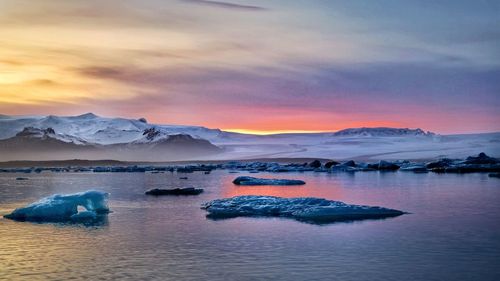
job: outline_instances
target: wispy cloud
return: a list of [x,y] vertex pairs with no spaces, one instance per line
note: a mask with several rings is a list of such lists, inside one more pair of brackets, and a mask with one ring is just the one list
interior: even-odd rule
[[[500,106],[500,101],[490,94],[500,90],[500,84],[494,78],[500,73],[500,69],[476,70],[464,66],[444,67],[437,65],[406,63],[380,63],[376,64],[356,64],[347,66],[333,65],[313,68],[307,67],[300,71],[289,72],[278,69],[268,69],[264,71],[241,70],[207,67],[180,67],[144,68],[131,65],[117,66],[91,66],[76,70],[79,75],[126,84],[141,91],[141,95],[135,95],[129,100],[114,102],[108,106],[113,108],[118,104],[128,110],[156,112],[160,113],[167,108],[176,122],[182,122],[180,116],[192,124],[201,123],[214,127],[221,126],[228,128],[239,125],[232,120],[225,120],[216,112],[223,112],[224,116],[236,114],[238,123],[245,119],[248,126],[264,126],[268,129],[281,129],[285,126],[292,130],[294,124],[318,130],[332,130],[334,125],[341,127],[364,122],[384,124],[384,120],[397,120],[400,125],[411,127],[423,126],[427,129],[443,132],[454,129],[452,120],[460,118],[460,127],[472,130],[495,126],[495,113]],[[187,113],[200,111],[212,112],[208,115],[187,117]],[[306,126],[304,119],[313,122]],[[176,109],[183,112],[174,114]],[[257,109],[262,114],[256,114]]]
[[248,5],[239,4],[228,2],[217,1],[205,0],[182,0],[183,2],[187,2],[197,4],[216,7],[231,9],[241,10],[245,10],[262,11],[267,9],[265,8],[260,6]]
[[500,34],[496,29],[500,2],[488,1],[446,0],[442,1],[381,0],[377,1],[287,1],[285,6],[279,1],[245,0],[222,0],[102,1],[98,0],[64,1],[1,0],[0,35],[0,112],[11,114],[56,113],[68,114],[93,111],[106,115],[135,116],[147,113],[147,118],[153,121],[204,125],[212,127],[258,129],[330,130],[359,125],[394,125],[387,122],[396,122],[402,126],[419,127],[440,132],[459,131],[498,130],[500,54],[497,50]]

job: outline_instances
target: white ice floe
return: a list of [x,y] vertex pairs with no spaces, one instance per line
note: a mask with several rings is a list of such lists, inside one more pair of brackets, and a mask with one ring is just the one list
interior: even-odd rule
[[[108,201],[109,193],[93,190],[72,194],[65,194],[67,195],[57,194],[43,198],[38,201],[21,208],[15,209],[11,214],[5,215],[5,218],[22,221],[41,221],[52,222],[75,221],[94,219],[100,214],[105,214],[109,212]],[[79,211],[77,207],[82,206],[84,210]]]
[[211,218],[226,218],[243,216],[289,217],[299,220],[320,223],[325,223],[338,221],[370,219],[374,219],[399,216],[405,213],[397,210],[379,207],[356,205],[347,204],[339,201],[334,201],[325,199],[308,197],[294,198],[285,198],[269,196],[251,196],[239,196],[230,198],[218,199],[206,203],[201,207],[206,210]]

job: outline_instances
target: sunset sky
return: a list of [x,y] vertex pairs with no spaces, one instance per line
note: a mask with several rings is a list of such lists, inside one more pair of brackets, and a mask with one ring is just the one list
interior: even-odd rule
[[195,125],[252,132],[295,131],[333,131],[349,127],[374,126],[417,127],[441,133],[460,133],[500,131],[500,1],[438,1],[409,1],[397,0],[363,1],[306,0],[300,1],[251,0],[231,1],[178,0],[136,1],[0,0],[0,113],[12,115],[39,114],[73,115],[91,112],[104,116],[143,117],[154,123]]

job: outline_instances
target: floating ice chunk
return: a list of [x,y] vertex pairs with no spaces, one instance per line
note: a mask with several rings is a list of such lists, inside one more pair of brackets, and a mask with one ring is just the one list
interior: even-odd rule
[[303,185],[306,183],[305,182],[301,180],[279,179],[268,179],[258,178],[246,176],[241,176],[232,181],[234,182],[233,183],[237,185]]
[[[25,207],[16,209],[10,214],[4,216],[5,218],[22,221],[43,221],[50,222],[77,221],[83,219],[96,218],[98,214],[105,214],[109,212],[108,201],[109,193],[99,191],[91,190],[89,191],[65,195],[57,194],[43,198],[38,201],[28,205]],[[85,210],[78,212],[78,206],[82,206]]]
[[424,173],[428,172],[428,170],[425,165],[426,164],[420,163],[410,163],[410,164],[403,166],[399,169],[400,171],[407,172]]
[[242,216],[259,216],[282,217],[288,217],[303,221],[318,223],[325,223],[339,221],[344,221],[368,219],[375,219],[398,216],[406,213],[401,211],[387,208],[347,204],[339,201],[334,201],[318,198],[307,197],[295,198],[285,198],[269,196],[251,196],[239,196],[230,198],[218,199],[205,203],[201,208],[206,210],[211,218],[228,218]]

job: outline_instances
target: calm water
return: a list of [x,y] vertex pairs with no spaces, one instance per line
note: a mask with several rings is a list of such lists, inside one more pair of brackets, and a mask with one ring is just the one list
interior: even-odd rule
[[[21,223],[0,218],[0,280],[67,280],[74,279],[97,280],[364,280],[500,280],[500,180],[483,174],[451,175],[370,172],[351,174],[324,174],[320,173],[286,174],[257,174],[264,177],[282,177],[304,179],[308,185],[289,187],[240,187],[232,185],[231,180],[241,174],[230,174],[225,171],[216,171],[209,175],[196,173],[188,174],[189,180],[180,180],[178,174],[132,174],[54,173],[28,174],[28,181],[15,181],[19,174],[0,174],[0,214],[5,214],[17,207],[54,193],[69,193],[97,188],[111,193],[110,207],[114,211],[103,225],[90,227],[55,224]],[[281,218],[239,218],[215,221],[206,219],[200,204],[212,199],[245,194],[262,194],[288,197],[313,196],[359,204],[378,205],[407,211],[413,214],[385,220],[330,224],[318,226]],[[196,197],[148,197],[143,194],[147,189],[180,186],[204,187],[206,192]]]

